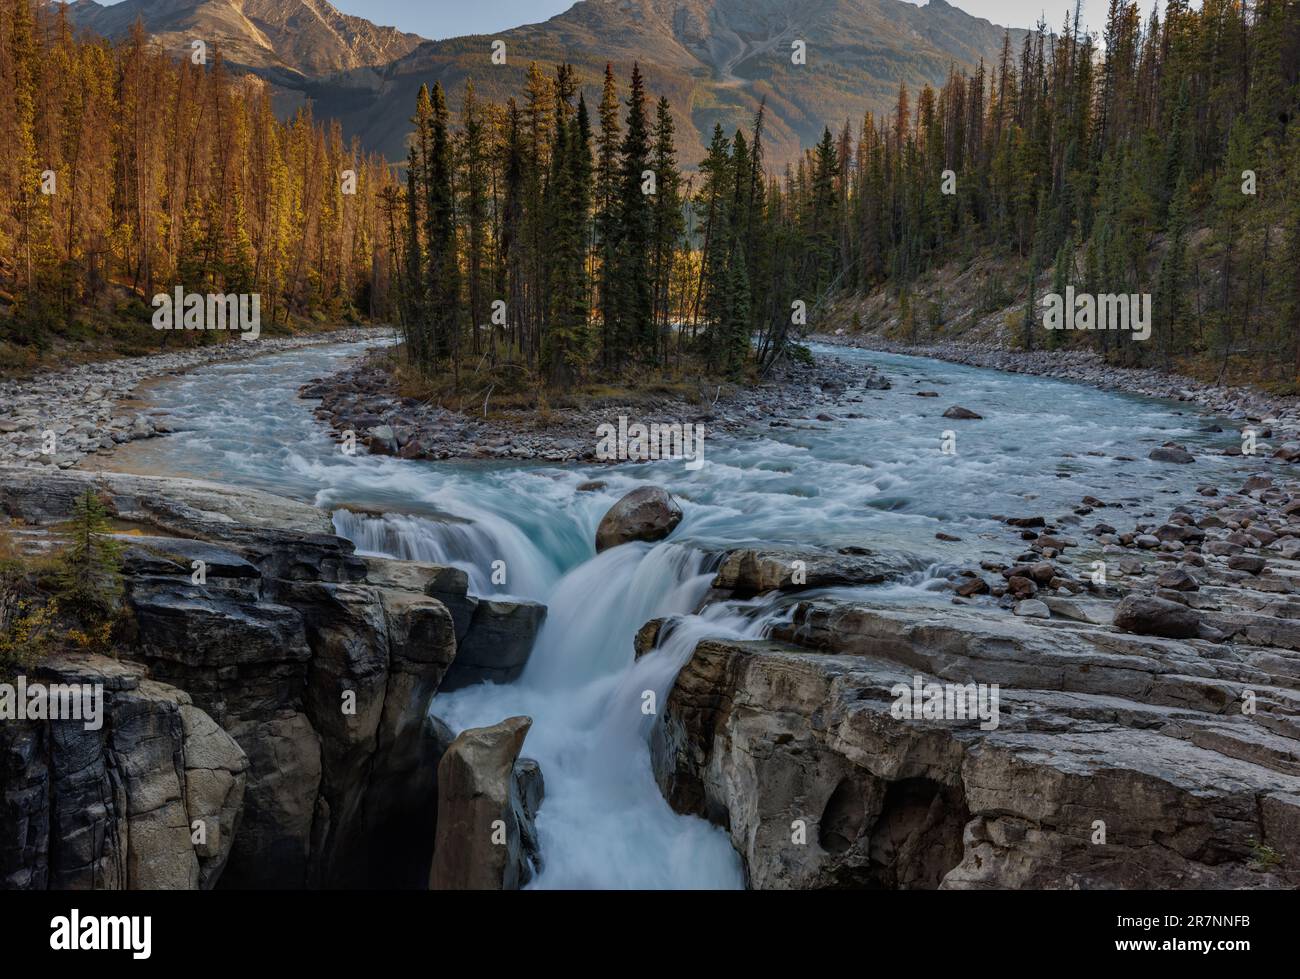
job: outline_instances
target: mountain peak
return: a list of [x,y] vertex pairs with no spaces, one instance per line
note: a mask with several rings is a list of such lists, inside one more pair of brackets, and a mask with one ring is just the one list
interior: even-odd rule
[[180,53],[188,53],[191,40],[198,39],[220,47],[224,58],[233,65],[281,74],[314,76],[359,68],[381,66],[412,51],[423,39],[417,35],[374,24],[363,18],[344,14],[325,0],[127,0],[107,7],[92,0],[77,0],[66,7],[73,23],[110,37],[124,35],[138,18],[152,36],[165,46]]
[[[310,97],[319,115],[339,118],[347,134],[394,160],[405,156],[409,119],[419,85],[441,80],[454,113],[470,77],[483,98],[500,101],[521,91],[530,61],[547,68],[566,60],[577,68],[590,103],[596,103],[605,63],[612,63],[624,86],[633,62],[640,62],[651,94],[667,96],[674,107],[682,160],[698,161],[715,123],[729,132],[749,125],[759,104],[767,102],[765,141],[770,165],[793,162],[824,128],[892,109],[901,82],[911,89],[942,84],[951,67],[973,68],[980,59],[992,64],[1001,50],[1004,30],[940,0],[921,6],[902,0],[582,0],[549,20],[491,34],[432,41],[342,13],[325,0],[125,0],[107,8],[91,0],[78,0],[66,7],[75,24],[109,36],[124,36],[139,17],[148,32],[181,57],[196,37],[219,46],[227,63],[259,73],[274,83],[278,106],[285,110]],[[490,40],[506,41],[507,63],[492,63]],[[792,58],[795,42],[803,42],[804,61]]]

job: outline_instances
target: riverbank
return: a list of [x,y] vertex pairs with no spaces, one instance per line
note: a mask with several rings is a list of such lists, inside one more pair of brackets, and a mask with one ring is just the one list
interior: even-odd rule
[[1212,384],[1156,369],[1115,367],[1092,351],[1014,351],[992,343],[949,341],[925,345],[906,344],[871,334],[840,331],[833,335],[816,335],[810,339],[829,345],[931,358],[958,364],[1083,383],[1099,389],[1191,403],[1213,413],[1254,425],[1264,424],[1272,429],[1276,441],[1289,442],[1300,438],[1300,398],[1274,396],[1247,387]]
[[646,424],[699,424],[708,435],[739,432],[766,421],[776,427],[813,419],[832,407],[843,408],[846,389],[887,390],[891,383],[874,367],[841,363],[785,364],[762,382],[748,387],[733,383],[695,385],[689,392],[651,386],[621,394],[567,398],[568,403],[545,408],[493,408],[478,403],[462,412],[400,395],[384,353],[374,353],[333,376],[313,379],[299,391],[302,398],[321,401],[314,414],[331,426],[336,439],[351,430],[371,453],[414,459],[539,459],[554,462],[609,461],[597,459],[597,428],[607,424],[617,427],[620,417]]
[[382,328],[348,328],[290,338],[263,338],[175,352],[109,360],[41,374],[27,379],[0,382],[0,461],[33,465],[48,465],[67,470],[86,457],[126,442],[164,435],[171,431],[165,416],[151,410],[133,395],[145,383],[221,362],[240,361],[302,348],[390,336],[390,331]]

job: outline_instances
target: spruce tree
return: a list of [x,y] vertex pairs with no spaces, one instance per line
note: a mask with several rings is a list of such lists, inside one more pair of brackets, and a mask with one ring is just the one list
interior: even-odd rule
[[121,597],[120,546],[108,534],[110,529],[106,510],[93,490],[88,489],[75,502],[68,530],[68,543],[60,555],[58,575],[59,588],[57,598],[60,610],[71,614],[86,628],[99,627],[114,614]]
[[662,344],[656,360],[667,361],[668,345],[672,327],[672,279],[678,248],[685,230],[682,191],[682,179],[676,157],[674,124],[668,99],[661,97],[657,105],[654,138],[654,157],[653,166],[657,182],[657,192],[654,198],[653,248],[650,258],[653,293],[653,322],[656,335]]
[[595,210],[594,233],[600,262],[599,281],[599,305],[601,322],[602,364],[606,370],[612,369],[615,361],[615,342],[612,331],[617,319],[617,306],[615,270],[615,255],[620,233],[618,204],[619,200],[619,177],[618,158],[620,138],[620,104],[612,65],[606,63],[599,111],[600,125],[596,156]]
[[618,231],[614,261],[616,367],[630,366],[633,358],[654,364],[657,351],[653,314],[654,292],[647,260],[653,247],[653,196],[642,190],[652,169],[650,131],[647,117],[644,81],[638,65],[634,63],[627,106],[626,130],[620,148]]
[[430,356],[435,360],[451,359],[458,374],[460,365],[460,275],[457,246],[453,181],[454,167],[448,110],[441,84],[436,81],[430,97],[427,144],[429,154],[424,162],[423,173],[425,197],[425,236],[428,255],[427,268],[427,319],[430,329]]

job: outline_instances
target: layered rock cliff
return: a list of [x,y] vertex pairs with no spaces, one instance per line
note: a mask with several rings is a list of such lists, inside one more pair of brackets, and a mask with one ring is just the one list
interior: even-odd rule
[[[1255,477],[1237,495],[1212,492],[1174,516],[1186,534],[1137,560],[1110,542],[1103,552],[1120,581],[1085,597],[1061,597],[1085,588],[1062,567],[1055,567],[1038,616],[968,602],[934,608],[818,598],[795,604],[789,620],[764,641],[700,641],[678,676],[651,741],[656,777],[676,810],[701,815],[727,828],[755,888],[1210,888],[1296,886],[1300,876],[1300,607],[1290,596],[1300,588],[1300,484]],[[901,709],[917,686],[997,695],[994,724],[975,711],[911,713]],[[641,656],[668,631],[656,622],[639,638]],[[1115,540],[1113,528],[1101,526],[1099,541]],[[777,575],[763,589],[788,587]]]
[[[119,660],[65,654],[42,666],[41,675],[80,677],[105,684],[105,724],[90,732],[77,721],[21,721],[0,725],[0,881],[11,887],[250,887],[427,886],[436,830],[438,763],[451,735],[429,718],[429,703],[457,655],[458,627],[446,603],[473,613],[465,572],[435,565],[358,556],[319,509],[268,495],[188,480],[9,468],[0,470],[0,512],[33,534],[65,520],[75,499],[89,487],[98,492],[122,530],[124,583],[134,627]],[[479,616],[470,616],[459,632],[472,645]],[[512,616],[509,603],[492,602],[494,616]],[[541,617],[531,605],[522,618],[535,627]]]

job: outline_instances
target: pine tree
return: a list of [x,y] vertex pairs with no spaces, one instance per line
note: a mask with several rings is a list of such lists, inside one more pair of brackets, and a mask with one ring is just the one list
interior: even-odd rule
[[646,259],[652,254],[653,240],[652,196],[643,189],[652,170],[650,135],[643,78],[638,65],[634,63],[627,106],[626,130],[620,148],[618,231],[613,264],[615,297],[613,334],[616,350],[615,365],[627,364],[634,358],[650,363],[656,362],[657,346],[654,327],[654,289]]
[[694,315],[704,323],[702,358],[710,369],[716,369],[725,362],[726,331],[731,318],[733,281],[728,268],[733,247],[731,210],[734,184],[730,141],[726,138],[720,125],[716,125],[706,158],[701,164],[703,180],[696,204],[703,216],[702,270],[695,304],[698,312]]
[[548,379],[556,386],[569,387],[586,372],[591,354],[589,327],[589,303],[590,289],[587,277],[587,221],[590,208],[592,168],[589,119],[585,101],[580,98],[574,119],[566,122],[562,112],[556,128],[556,145],[553,158],[554,221],[549,239],[550,287],[550,323],[543,349]]
[[97,627],[113,615],[121,598],[120,546],[108,534],[110,529],[106,510],[93,490],[87,489],[74,505],[68,531],[68,542],[59,559],[57,602],[60,609],[75,616],[84,628]]
[[1187,260],[1188,188],[1185,176],[1180,173],[1170,205],[1165,252],[1160,263],[1153,300],[1154,327],[1161,355],[1167,368],[1177,339],[1187,326],[1188,306],[1186,294]]
[[597,145],[594,234],[600,258],[599,285],[599,304],[602,327],[602,364],[607,371],[614,365],[615,339],[611,332],[617,318],[615,255],[620,233],[618,206],[619,196],[619,182],[618,157],[620,137],[619,115],[620,107],[612,65],[606,64],[599,112],[600,130]]
[[491,291],[488,215],[489,208],[488,149],[484,123],[473,84],[467,79],[461,110],[462,125],[461,156],[463,199],[461,214],[464,226],[467,313],[474,355],[480,353],[480,328],[486,324]]
[[679,246],[685,231],[681,174],[677,164],[674,125],[668,100],[661,96],[656,111],[653,169],[656,176],[657,188],[653,204],[653,247],[650,258],[653,295],[653,325],[660,346],[655,359],[665,363],[668,358],[668,343],[672,328],[672,280]]
[[454,167],[448,110],[441,84],[436,82],[430,96],[427,139],[428,155],[423,162],[425,243],[427,250],[427,303],[426,317],[429,333],[429,354],[435,361],[450,358],[457,374],[460,366],[460,276],[458,256],[453,181]]
[[[836,191],[836,180],[839,175],[839,163],[835,145],[830,129],[825,127],[821,141],[814,151],[814,167],[812,177],[812,198],[808,229],[813,261],[817,270],[813,283],[814,299],[818,299],[832,285],[836,254],[836,229],[838,221],[838,199]],[[900,101],[900,112],[906,108],[906,93],[904,89]],[[900,123],[899,133],[904,131]]]

